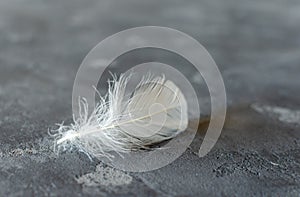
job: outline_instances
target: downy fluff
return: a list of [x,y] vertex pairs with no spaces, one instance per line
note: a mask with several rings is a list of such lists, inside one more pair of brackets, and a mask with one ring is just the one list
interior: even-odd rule
[[103,97],[100,96],[100,100],[91,114],[88,113],[88,102],[83,98],[79,100],[80,111],[80,115],[78,119],[73,118],[74,123],[70,125],[58,124],[58,129],[52,132],[55,139],[54,145],[57,151],[74,148],[87,154],[90,158],[94,157],[98,158],[105,157],[112,158],[112,151],[121,154],[136,150],[147,149],[152,145],[173,138],[187,128],[188,123],[187,104],[183,94],[175,84],[169,80],[166,80],[164,76],[154,77],[144,77],[134,90],[129,96],[125,95],[126,86],[130,77],[122,75],[118,78],[114,76],[112,81],[109,81],[109,86],[107,94]]

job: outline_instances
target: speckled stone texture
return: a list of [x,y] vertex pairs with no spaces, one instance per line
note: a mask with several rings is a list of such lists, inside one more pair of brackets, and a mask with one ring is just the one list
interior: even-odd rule
[[[300,0],[295,0],[207,0],[203,1],[157,0],[115,0],[51,0],[0,0],[0,196],[300,196],[300,79]],[[226,86],[228,101],[228,113],[224,129],[216,145],[210,153],[202,159],[196,155],[205,133],[205,124],[201,126],[193,143],[183,155],[171,164],[159,170],[143,173],[131,173],[119,171],[97,161],[91,161],[83,154],[75,151],[62,153],[58,158],[51,149],[52,141],[47,132],[59,122],[71,123],[71,103],[72,85],[78,68],[85,55],[99,42],[109,35],[131,27],[153,25],[172,27],[191,35],[204,45],[214,58],[220,69]],[[156,59],[185,69],[184,73],[195,84],[199,86],[200,103],[205,115],[209,114],[209,101],[204,83],[199,74],[190,69],[187,63],[172,54],[148,50],[122,57],[112,67],[112,71],[120,71],[118,65],[131,66],[148,59],[153,53]]]

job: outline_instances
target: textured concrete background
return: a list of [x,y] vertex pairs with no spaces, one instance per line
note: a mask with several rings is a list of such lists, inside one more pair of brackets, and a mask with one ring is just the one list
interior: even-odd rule
[[[172,0],[154,0],[150,1],[132,0],[115,1],[111,0],[55,0],[51,1],[39,0],[1,0],[0,5],[0,196],[112,196],[249,196],[255,195],[300,196],[300,79],[300,0],[294,0],[225,0],[186,1]],[[145,173],[127,173],[109,167],[98,161],[90,162],[86,156],[75,151],[64,153],[57,157],[51,150],[52,141],[47,134],[48,128],[53,128],[57,122],[71,122],[71,97],[73,81],[78,67],[89,50],[105,37],[127,28],[145,25],[155,25],[171,27],[182,31],[194,37],[204,45],[218,64],[224,79],[227,90],[229,111],[224,130],[214,149],[205,158],[199,158],[196,154],[205,130],[206,125],[202,125],[195,141],[185,153],[173,163],[161,169]],[[169,64],[185,64],[169,54],[157,53],[155,58],[160,59],[166,58]],[[185,68],[185,73],[195,84],[202,85],[201,77],[191,70]],[[148,54],[145,52],[124,58],[126,64],[134,64]],[[204,90],[201,105],[208,106]],[[209,115],[209,108],[204,112]]]

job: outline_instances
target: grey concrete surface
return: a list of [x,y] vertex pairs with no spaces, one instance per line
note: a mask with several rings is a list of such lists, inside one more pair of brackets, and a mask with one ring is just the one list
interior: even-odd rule
[[[300,1],[296,0],[225,0],[186,1],[172,0],[161,1],[157,0],[148,1],[132,0],[115,1],[111,0],[55,0],[51,1],[39,0],[0,0],[0,196],[300,196],[300,79]],[[90,49],[107,36],[127,28],[146,25],[166,26],[180,30],[194,37],[206,47],[217,63],[224,78],[228,99],[228,115],[222,135],[213,150],[205,158],[199,158],[196,154],[203,138],[206,124],[202,125],[193,143],[185,153],[173,163],[159,170],[143,173],[131,173],[119,171],[97,161],[91,161],[83,154],[75,151],[63,153],[58,156],[53,153],[51,146],[53,142],[47,133],[49,128],[54,128],[56,123],[71,122],[71,97],[73,81],[77,70],[81,62]],[[123,57],[115,63],[111,70],[118,72],[118,64],[133,65],[155,54],[154,58],[182,68],[183,72],[199,87],[200,101],[204,114],[209,114],[207,93],[201,77],[188,67],[187,63],[165,52],[154,52],[150,50]]]

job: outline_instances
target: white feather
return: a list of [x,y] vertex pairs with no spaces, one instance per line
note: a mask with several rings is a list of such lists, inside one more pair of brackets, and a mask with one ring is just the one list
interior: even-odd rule
[[60,124],[54,135],[55,139],[55,147],[61,149],[76,148],[90,156],[99,158],[104,156],[111,158],[112,156],[111,152],[114,151],[118,153],[126,153],[134,150],[145,149],[154,144],[173,138],[186,129],[188,124],[187,104],[183,94],[175,84],[164,77],[144,77],[130,96],[126,98],[125,91],[129,78],[122,75],[118,79],[115,77],[110,81],[107,95],[104,97],[100,97],[100,101],[91,114],[88,114],[88,105],[86,99],[80,99],[80,117],[75,120],[73,124],[67,125]]

